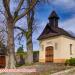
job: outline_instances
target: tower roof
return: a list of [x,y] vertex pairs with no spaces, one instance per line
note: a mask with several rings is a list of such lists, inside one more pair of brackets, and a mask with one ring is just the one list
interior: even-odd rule
[[56,12],[54,11],[52,11],[51,15],[50,13],[49,19],[55,18],[59,19],[59,18]]

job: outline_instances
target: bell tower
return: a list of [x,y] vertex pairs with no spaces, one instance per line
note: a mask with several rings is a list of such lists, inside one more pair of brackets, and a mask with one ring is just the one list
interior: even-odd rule
[[50,26],[55,28],[58,27],[58,20],[59,18],[55,11],[53,11],[49,17],[48,19],[49,19]]

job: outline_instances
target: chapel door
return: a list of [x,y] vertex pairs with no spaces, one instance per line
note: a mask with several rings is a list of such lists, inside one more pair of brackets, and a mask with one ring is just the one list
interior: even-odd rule
[[46,47],[46,48],[45,52],[46,50],[45,55],[45,61],[48,62],[53,62],[53,46],[50,46]]

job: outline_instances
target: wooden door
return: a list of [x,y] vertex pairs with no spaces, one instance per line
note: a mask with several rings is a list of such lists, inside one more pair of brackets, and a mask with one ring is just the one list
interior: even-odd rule
[[45,53],[46,62],[53,62],[53,47],[52,46],[48,46],[47,48],[46,46],[46,55]]
[[3,67],[5,67],[5,56],[0,56],[0,68]]

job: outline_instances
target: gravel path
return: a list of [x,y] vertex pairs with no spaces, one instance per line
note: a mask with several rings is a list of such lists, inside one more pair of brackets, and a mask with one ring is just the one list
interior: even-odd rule
[[[37,74],[35,73],[29,74],[31,73],[8,73],[4,74],[0,74],[1,75],[43,75],[38,73]],[[75,75],[75,70],[74,70],[70,72],[69,72],[65,74],[66,73],[60,75]],[[50,74],[49,73],[49,75],[50,75]]]
[[75,70],[72,70],[74,71],[69,72],[66,74],[63,75],[75,75]]
[[[73,68],[69,66],[65,66],[64,64],[56,64],[51,63],[47,64],[35,64],[31,66],[22,66],[17,69],[24,69],[22,68],[31,69],[33,68],[34,70],[34,68],[38,71],[35,73],[26,73],[22,72],[18,73],[9,73],[1,74],[0,72],[0,75],[50,75],[50,73],[53,73],[61,71],[66,69]],[[67,74],[62,74],[65,75],[75,75],[75,71],[69,73]]]

